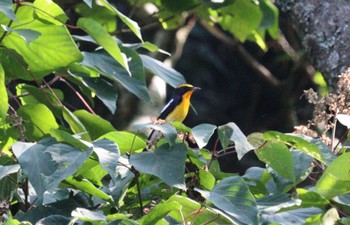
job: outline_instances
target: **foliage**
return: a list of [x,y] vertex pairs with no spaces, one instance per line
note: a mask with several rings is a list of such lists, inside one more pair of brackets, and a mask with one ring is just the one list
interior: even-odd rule
[[[91,106],[93,97],[99,98],[113,114],[116,110],[117,85],[122,86],[141,100],[150,101],[145,79],[145,69],[165,80],[168,84],[175,86],[185,81],[182,75],[159,61],[140,52],[146,50],[164,52],[155,45],[143,40],[140,25],[105,0],[87,0],[74,4],[74,9],[79,15],[75,26],[67,24],[70,20],[63,9],[52,0],[36,0],[32,2],[4,0],[0,2],[0,138],[0,221],[6,224],[162,224],[303,224],[325,223],[339,219],[337,208],[345,214],[349,214],[349,153],[344,153],[337,157],[320,141],[304,136],[276,132],[254,133],[247,138],[235,123],[221,125],[201,124],[191,129],[181,124],[147,124],[136,126],[132,131],[118,131],[107,121],[95,114]],[[209,23],[216,23],[241,41],[251,40],[265,49],[265,38],[268,33],[273,39],[278,37],[278,11],[268,0],[252,1],[241,0],[223,1],[172,1],[151,0],[160,10],[157,16],[164,28],[170,29],[182,24],[182,12],[192,13]],[[220,170],[218,158],[236,152],[239,159],[252,149],[267,168],[252,167],[243,175],[225,173]],[[64,90],[51,87],[56,81],[61,81],[76,92],[88,111],[75,109],[66,103]],[[149,151],[143,151],[146,146],[146,139],[139,131],[150,128],[160,130],[165,136]],[[112,34],[117,34],[117,21],[122,22],[138,38],[139,43],[123,43]],[[91,43],[97,48],[91,51],[81,50],[79,44]],[[187,135],[200,147],[192,147],[186,140]],[[208,143],[216,132],[218,137],[213,147]],[[143,4],[147,1],[129,2],[134,5]],[[342,217],[342,223],[349,223],[348,219]],[[74,88],[73,84],[80,89],[82,94]],[[178,136],[178,131],[187,133]],[[349,118],[338,118],[343,121]]]

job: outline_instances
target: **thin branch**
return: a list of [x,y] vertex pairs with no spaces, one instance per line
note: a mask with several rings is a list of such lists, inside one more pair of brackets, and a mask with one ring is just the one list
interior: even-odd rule
[[96,114],[86,101],[80,93],[68,82],[63,78],[61,76],[60,80],[66,84],[77,96],[88,110],[93,114],[96,115]]
[[207,167],[209,168],[207,169],[209,169],[211,165],[215,158],[216,160],[217,158],[217,147],[219,140],[219,138],[217,138],[215,142],[214,147],[212,153],[212,155]]
[[340,138],[335,146],[333,150],[333,152],[337,149],[338,145],[343,141],[344,141],[348,134],[350,130],[350,129],[347,129],[344,133]]
[[259,62],[236,40],[228,36],[223,32],[221,30],[214,26],[209,25],[208,23],[201,19],[200,23],[207,31],[224,43],[228,45],[233,47],[233,46],[237,48],[238,51],[241,55],[247,64],[259,75],[269,83],[270,85],[275,86],[279,86],[281,82],[263,65]]

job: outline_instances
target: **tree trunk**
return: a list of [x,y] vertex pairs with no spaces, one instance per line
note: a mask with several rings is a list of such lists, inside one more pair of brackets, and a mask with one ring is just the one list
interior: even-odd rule
[[334,88],[338,75],[346,70],[350,65],[350,7],[349,1],[341,1],[333,0],[329,1],[309,0],[276,0],[276,4],[284,15],[290,21],[297,33],[303,47],[310,58],[311,62],[317,70],[321,71],[330,87]]

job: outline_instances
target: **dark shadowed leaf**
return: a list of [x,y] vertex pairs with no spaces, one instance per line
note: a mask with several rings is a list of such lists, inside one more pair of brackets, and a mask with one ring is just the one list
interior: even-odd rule
[[153,152],[144,152],[130,156],[130,164],[134,166],[136,170],[140,172],[157,176],[167,184],[181,189],[186,189],[184,176],[185,170],[185,163],[187,152],[186,146],[182,143],[178,143],[170,147],[169,144],[163,144]]
[[217,127],[215,125],[209,124],[201,124],[192,128],[192,134],[194,137],[200,149],[206,146],[214,132]]
[[44,218],[38,221],[35,225],[54,225],[52,224],[59,225],[68,225],[72,218],[60,215],[51,215],[49,216]]
[[211,191],[207,191],[196,189],[204,198],[213,203],[216,207],[220,209],[242,223],[247,224],[258,224],[258,213],[257,206],[255,200],[243,178],[237,176],[233,176],[224,179],[216,185]]
[[137,131],[138,132],[145,129],[146,128],[151,128],[157,131],[154,132],[156,132],[160,131],[164,136],[167,140],[170,145],[173,145],[175,142],[177,136],[177,132],[175,128],[170,124],[166,123],[158,125],[158,124],[149,123],[147,124],[140,124],[133,126],[133,129]]

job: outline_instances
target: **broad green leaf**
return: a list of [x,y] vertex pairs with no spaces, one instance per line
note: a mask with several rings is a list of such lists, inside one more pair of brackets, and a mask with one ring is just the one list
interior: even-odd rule
[[350,159],[350,153],[344,153],[341,155],[330,164],[316,184],[315,191],[320,194],[327,199],[330,199],[336,196],[350,192],[350,163],[349,165]]
[[298,199],[302,200],[301,201],[301,207],[306,208],[311,207],[315,207],[320,208],[324,210],[329,206],[330,202],[324,198],[319,194],[313,191],[307,190],[306,189],[298,188],[297,190],[296,188]]
[[322,155],[320,150],[316,145],[309,142],[301,137],[299,137],[295,135],[291,135],[285,134],[275,131],[269,131],[264,133],[264,136],[265,140],[275,140],[286,144],[292,146],[297,149],[304,152],[314,158],[324,163],[326,163]]
[[[71,217],[71,212],[78,207],[89,207],[89,205],[83,201],[79,201],[79,199],[73,200],[75,199],[71,198],[45,205],[37,205],[37,206],[30,209],[25,213],[19,213],[14,217],[17,219],[21,221],[28,221],[32,223],[32,224],[36,224],[39,220],[50,217],[50,216],[54,215],[58,215],[69,218]],[[46,225],[51,225],[50,223]],[[56,223],[51,224],[55,224],[56,225]]]
[[101,199],[105,201],[112,202],[112,201],[111,197],[101,190],[96,187],[90,182],[88,180],[70,176],[64,181],[69,184],[73,187],[78,189],[86,193]]
[[89,159],[84,162],[74,175],[78,180],[84,179],[85,180],[92,183],[94,186],[98,187],[102,187],[103,185],[102,180],[108,173],[107,171],[102,168],[98,160],[98,159],[97,155],[93,154],[89,157]]
[[120,154],[123,155],[127,153],[132,153],[138,150],[144,149],[146,146],[145,142],[139,137],[135,134],[124,131],[116,131],[105,134],[98,139],[108,139],[114,141],[118,146],[120,150]]
[[214,133],[217,127],[215,125],[209,124],[201,124],[192,128],[192,135],[193,135],[195,140],[199,147],[199,148],[203,148],[204,147],[208,144],[209,140]]
[[39,220],[35,225],[49,225],[53,224],[58,225],[68,225],[71,220],[71,218],[66,216],[58,215],[50,215],[46,217]]
[[214,176],[208,171],[206,170],[200,169],[199,171],[199,175],[200,183],[201,187],[202,187],[207,190],[212,190],[215,185],[216,180]]
[[120,153],[117,145],[113,142],[109,140],[105,139],[104,140],[100,140],[93,142],[93,151],[97,154],[101,167],[108,172],[111,176],[112,180],[117,181],[116,179],[118,175],[116,169],[118,165],[118,158],[120,157]]
[[33,225],[29,222],[27,221],[22,221],[22,222],[12,218],[9,218],[9,219],[5,221],[2,225]]
[[253,1],[240,0],[236,0],[234,3],[218,10],[220,16],[217,18],[219,23],[223,29],[232,33],[239,41],[243,42],[246,40],[247,36],[251,34],[255,30],[259,27],[263,18],[263,15],[260,9],[258,4]]
[[310,143],[311,143],[317,146],[321,153],[321,156],[324,160],[326,164],[327,165],[328,165],[337,158],[336,156],[330,149],[322,140],[318,139],[311,138]]
[[73,211],[72,210],[71,216],[80,220],[85,221],[91,221],[89,222],[96,221],[106,221],[106,217],[103,213],[102,211],[93,211],[83,208],[78,208]]
[[19,164],[14,164],[16,165],[5,165],[7,166],[0,165],[0,180],[4,178],[4,177],[9,175],[10,174],[18,172],[18,171],[20,168]]
[[142,37],[140,28],[138,24],[134,21],[128,17],[123,14],[105,0],[99,0],[99,3],[103,5],[105,7],[113,12],[115,12],[122,21],[122,22],[126,24],[138,38],[142,41]]
[[111,35],[96,21],[90,18],[80,18],[77,23],[77,26],[82,29],[87,33],[99,44],[125,69],[129,72],[129,68],[128,61],[125,54],[121,52],[121,51],[118,45]]
[[151,135],[153,136],[154,135],[158,137],[159,135],[158,134],[159,130],[164,136],[167,140],[170,145],[176,144],[175,143],[175,141],[177,136],[177,132],[175,128],[170,124],[167,123],[163,124],[157,124],[150,123],[146,124],[140,124],[133,126],[134,127],[132,128],[138,132],[146,128],[151,128],[155,130],[155,133]]
[[157,205],[145,216],[141,218],[142,224],[145,225],[153,225],[157,223],[158,221],[162,219],[166,216],[172,211],[175,210],[180,211],[182,207],[180,204],[175,201],[166,201],[168,202],[164,202]]
[[118,94],[116,85],[114,85],[108,81],[100,77],[98,78],[93,78],[85,76],[81,76],[84,85],[90,89],[96,94],[97,98],[99,98],[110,111],[113,115],[115,112],[117,107],[116,103],[117,105]]
[[6,119],[6,117],[9,106],[8,101],[8,97],[5,82],[5,72],[3,67],[0,62],[0,117],[4,122]]
[[157,60],[146,55],[140,54],[144,67],[153,73],[161,78],[167,83],[173,87],[176,87],[181,84],[186,83],[185,79],[182,74],[172,68],[171,68],[167,66],[163,63]]
[[279,13],[278,9],[271,1],[267,0],[261,0],[259,1],[260,5],[260,8],[263,14],[263,18],[259,27],[259,28],[266,29],[268,30],[269,34],[273,39],[277,39],[279,35]]
[[[180,223],[184,222],[191,223],[195,225],[204,224],[211,220],[214,224],[231,224],[234,222],[223,214],[218,211],[213,210],[208,207],[204,207],[199,203],[189,198],[182,196],[178,195],[174,195],[169,198],[167,202],[178,202],[181,206],[181,210],[173,210],[168,214],[175,219]],[[184,217],[187,221],[182,221]],[[200,210],[198,214],[194,212],[198,212]]]
[[16,15],[15,14],[12,9],[13,2],[11,1],[13,0],[4,0],[0,1],[0,12],[4,13],[6,17],[7,17],[12,20],[17,21]]
[[235,144],[235,149],[237,152],[237,156],[239,160],[249,151],[255,148],[248,142],[247,138],[235,123],[231,122],[224,125],[218,127],[218,133],[220,141],[224,149],[227,149],[228,145],[232,142],[236,143]]
[[187,133],[191,133],[192,129],[188,127],[181,122],[177,121],[173,121],[175,122],[171,122],[171,123],[176,130],[180,132]]
[[289,210],[279,212],[272,214],[264,214],[262,215],[260,220],[262,224],[272,224],[272,223],[276,224],[291,225],[300,224],[304,224],[305,220],[309,217],[322,213],[324,212],[320,209],[315,207],[311,207],[309,208],[300,208]]
[[68,18],[65,14],[63,10],[56,3],[51,0],[35,0],[33,4],[35,8],[35,14],[39,19],[53,24],[60,25],[68,20]]
[[33,140],[38,140],[44,136],[44,135],[49,134],[51,129],[57,129],[58,125],[54,116],[52,113],[45,105],[41,104],[38,104],[34,105],[25,105],[20,107],[17,112],[19,116],[21,116],[24,122],[26,136]]
[[83,125],[89,134],[92,139],[94,140],[107,133],[111,132],[116,131],[109,121],[106,120],[97,115],[94,115],[84,110],[78,110],[74,111],[74,114],[79,120]]
[[31,80],[34,78],[33,77],[27,69],[28,66],[24,60],[16,51],[2,47],[0,47],[0,62],[2,65],[6,75],[5,79],[8,80],[22,79],[23,80]]
[[[63,24],[57,25],[44,23],[34,17],[34,7],[19,7],[19,8],[16,14],[18,21],[13,23],[12,26],[14,30],[19,29],[29,29],[37,32],[41,34],[38,38],[32,41],[28,44],[17,32],[12,32],[4,38],[2,44],[6,47],[15,50],[20,55],[21,55],[36,79],[40,79],[44,76],[51,72],[67,66],[73,62],[80,61],[82,57],[80,52],[73,40],[67,28]],[[27,80],[32,80],[32,78]]]
[[65,107],[64,107],[62,111],[63,117],[65,120],[69,125],[74,134],[79,134],[83,140],[91,141],[91,138],[88,132],[82,123],[78,118],[77,116]]
[[290,198],[288,194],[284,193],[277,193],[273,194],[267,195],[257,199],[257,204],[259,211],[259,213],[264,219],[265,215],[272,215],[276,213],[282,209],[291,208],[289,207],[297,206],[300,204],[300,200],[298,200]]
[[95,20],[103,26],[109,33],[117,31],[116,30],[117,26],[116,13],[102,6],[98,1],[94,1],[90,0],[91,4],[92,5],[82,3],[82,2],[76,5],[75,7],[75,11],[83,17],[90,18]]
[[312,171],[313,167],[312,166],[313,158],[305,153],[301,151],[297,150],[293,150],[289,151],[291,152],[293,159],[294,167],[294,171],[296,182],[298,183],[304,180],[309,176]]
[[125,69],[121,67],[119,63],[109,56],[106,52],[100,50],[92,53],[87,52],[83,52],[84,58],[82,65],[95,69],[99,72],[104,76],[120,83],[128,90],[144,101],[150,101],[150,99],[144,78],[144,75],[142,71],[140,71],[141,62],[136,54],[133,53],[129,55],[130,59],[129,65],[133,65],[130,70],[131,74],[131,77]]
[[215,206],[231,216],[238,222],[246,224],[258,224],[258,213],[257,206],[255,200],[243,178],[237,176],[233,176],[224,179],[216,185],[211,191],[207,191],[196,189],[203,197],[214,204]]
[[286,145],[282,143],[271,141],[265,144],[262,148],[256,150],[256,153],[259,159],[267,164],[276,171],[282,176],[294,182],[296,180],[294,172],[294,164],[293,157],[291,153]]
[[61,142],[66,143],[82,150],[86,150],[88,147],[87,145],[80,140],[72,136],[73,135],[65,131],[57,129],[51,129],[49,134],[59,142]]
[[65,144],[58,144],[51,138],[41,140],[38,144],[30,143],[18,142],[13,145],[13,151],[16,156],[23,171],[34,188],[38,196],[39,202],[41,201],[45,191],[52,192],[60,183],[63,180],[74,173],[84,162],[91,154],[92,150],[82,151],[81,150]]
[[185,170],[185,163],[187,152],[187,147],[182,143],[178,143],[170,147],[169,144],[164,144],[159,147],[155,149],[155,152],[144,152],[133,155],[130,158],[130,164],[134,166],[137,171],[148,174],[154,175],[158,177],[167,184],[181,189],[186,189],[184,176]]
[[28,44],[38,38],[41,34],[39,32],[29,29],[13,29],[9,27],[2,25],[2,29],[3,27],[4,31],[11,32],[15,32],[19,34],[21,38],[25,40],[27,44]]

